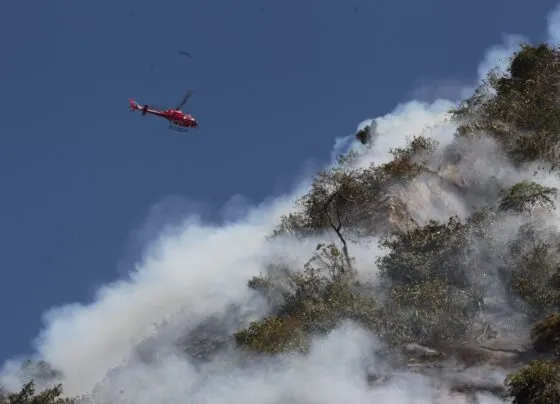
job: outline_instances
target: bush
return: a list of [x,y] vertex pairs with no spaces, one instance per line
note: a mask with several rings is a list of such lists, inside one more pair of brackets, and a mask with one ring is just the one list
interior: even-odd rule
[[435,150],[437,142],[417,135],[409,143],[407,148],[398,148],[391,151],[394,157],[392,161],[379,166],[371,165],[365,169],[352,169],[352,163],[355,158],[354,154],[340,158],[338,166],[330,170],[322,171],[315,176],[310,191],[296,201],[296,211],[282,217],[281,222],[273,232],[272,238],[286,233],[301,238],[317,235],[324,231],[329,229],[333,230],[343,224],[347,230],[365,235],[370,227],[371,219],[390,186],[411,180],[422,173],[431,171],[427,168],[427,159]]
[[540,207],[551,210],[555,208],[555,203],[553,199],[551,199],[557,195],[557,189],[552,187],[546,187],[534,182],[523,181],[516,184],[503,193],[502,199],[500,200],[499,209],[503,211],[513,212],[517,214],[528,213],[530,214],[535,208]]
[[510,290],[518,296],[529,305],[531,315],[535,316],[539,316],[547,310],[557,308],[560,303],[560,290],[555,282],[558,278],[560,274],[560,265],[558,262],[558,251],[548,244],[541,242],[537,242],[535,246],[528,251],[513,257],[515,258],[509,282]]
[[431,280],[409,285],[401,285],[391,288],[389,304],[385,307],[386,317],[393,326],[383,329],[385,335],[393,345],[415,342],[423,345],[440,347],[465,341],[468,335],[471,320],[478,309],[478,300],[476,296],[440,280]]
[[468,225],[461,223],[457,217],[451,217],[447,223],[441,224],[432,220],[425,226],[406,232],[394,233],[380,240],[380,246],[391,250],[388,254],[378,259],[378,266],[382,276],[399,284],[411,284],[429,281],[441,280],[459,287],[466,287],[468,283],[467,275],[461,265],[468,260],[464,259],[470,242]]
[[531,335],[534,347],[537,352],[550,353],[554,353],[557,357],[560,353],[558,349],[560,346],[560,313],[555,313],[548,316],[543,320],[534,325],[532,329]]
[[263,353],[276,353],[293,350],[300,351],[306,351],[305,337],[302,331],[303,327],[301,321],[296,317],[287,317],[274,316],[258,321],[252,322],[247,329],[241,330],[233,335],[238,345],[253,351]]
[[62,397],[63,390],[61,383],[52,388],[46,389],[39,393],[35,393],[35,382],[32,380],[24,384],[20,392],[7,394],[0,397],[0,404],[74,404],[77,399]]
[[542,160],[551,164],[552,168],[558,168],[560,153],[560,108],[556,102],[560,87],[560,82],[556,79],[560,74],[560,50],[545,44],[534,46],[525,43],[512,57],[506,75],[499,75],[494,71],[468,100],[464,101],[460,107],[451,111],[455,117],[463,121],[458,131],[458,136],[468,136],[483,132],[488,133],[501,144],[514,163],[519,164],[531,161]]
[[[276,315],[251,323],[248,329],[239,331],[236,335],[238,345],[259,352],[275,352],[293,350],[307,350],[307,336],[324,334],[335,328],[342,319],[352,319],[370,328],[375,327],[378,309],[375,301],[359,291],[359,284],[353,280],[353,274],[346,271],[345,259],[334,245],[319,246],[318,251],[306,265],[303,273],[289,274],[288,281],[291,286],[283,295],[284,302],[280,307]],[[252,285],[266,285],[267,290],[277,287],[263,278],[254,278],[250,281]]]
[[560,402],[560,366],[556,363],[548,361],[533,361],[527,366],[508,376],[506,380],[506,386],[508,387],[509,393],[513,398],[513,404],[556,404]]

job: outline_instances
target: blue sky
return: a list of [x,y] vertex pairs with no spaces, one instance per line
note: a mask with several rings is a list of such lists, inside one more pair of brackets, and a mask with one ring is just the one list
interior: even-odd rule
[[[220,207],[238,193],[254,202],[288,190],[303,169],[327,163],[335,138],[352,133],[361,120],[387,113],[426,84],[472,81],[488,46],[502,42],[502,33],[520,33],[537,42],[546,38],[546,15],[557,2],[545,0],[533,4],[517,0],[453,2],[446,0],[420,1],[294,1],[170,1],[123,0],[87,2],[35,2],[32,14],[26,2],[3,2],[0,14],[0,41],[3,53],[0,68],[0,153],[2,277],[0,284],[0,315],[10,330],[0,334],[0,359],[27,352],[41,325],[42,314],[48,307],[90,299],[98,286],[125,274],[137,256],[143,237],[166,220],[196,209],[217,219]],[[128,112],[127,98],[132,97],[143,103],[175,105],[190,86],[197,90],[187,107],[200,120],[201,128],[186,135],[168,131],[165,121]],[[156,204],[158,221],[145,225],[143,221]],[[176,53],[185,49],[194,56],[189,59]]]

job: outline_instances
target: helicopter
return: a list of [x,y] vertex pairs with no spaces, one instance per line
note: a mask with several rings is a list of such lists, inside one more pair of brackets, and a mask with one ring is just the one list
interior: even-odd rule
[[196,118],[191,114],[183,112],[181,109],[194,92],[194,89],[189,89],[179,105],[173,108],[161,109],[153,107],[151,109],[147,104],[142,107],[138,103],[138,102],[131,98],[128,99],[129,103],[130,111],[140,110],[143,116],[147,114],[155,115],[167,119],[169,123],[168,129],[187,133],[189,128],[196,128],[200,126]]

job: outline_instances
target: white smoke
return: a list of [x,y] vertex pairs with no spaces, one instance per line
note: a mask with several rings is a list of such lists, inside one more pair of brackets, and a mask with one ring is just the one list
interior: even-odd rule
[[[291,193],[252,208],[239,196],[222,212],[228,223],[219,226],[206,223],[199,216],[190,215],[172,226],[162,229],[131,270],[128,279],[118,280],[101,288],[90,304],[70,304],[48,310],[44,316],[44,327],[34,343],[37,356],[62,371],[64,389],[69,395],[86,394],[97,388],[97,402],[145,403],[186,401],[200,403],[292,403],[397,402],[433,403],[440,394],[430,378],[410,373],[395,374],[392,379],[371,389],[364,378],[367,372],[382,369],[386,364],[375,352],[381,345],[376,337],[348,323],[327,336],[316,340],[309,356],[280,356],[274,359],[256,360],[241,364],[230,348],[203,366],[190,361],[170,344],[211,316],[224,319],[226,335],[266,314],[263,302],[247,288],[247,280],[262,272],[265,264],[275,257],[292,260],[294,265],[301,267],[311,256],[315,240],[304,243],[283,240],[271,246],[265,239],[278,223],[280,215],[290,212],[295,198],[305,192],[309,182],[307,178]],[[424,134],[447,146],[453,140],[454,126],[446,121],[448,110],[458,101],[439,99],[431,103],[412,101],[400,104],[392,112],[374,119],[377,125],[374,147],[366,150],[355,141],[350,147],[361,152],[359,166],[389,162],[391,148],[404,147],[412,135]],[[490,68],[505,62],[522,37],[509,35],[504,44],[490,49],[477,71],[479,81]],[[373,244],[352,247],[360,269],[371,276],[375,269],[372,263],[380,253]],[[15,377],[13,361],[4,365],[2,383],[14,391],[23,382]],[[560,7],[549,16],[548,31],[552,41],[560,39]],[[489,168],[467,159],[462,164],[463,176],[486,178],[473,172]],[[155,358],[147,365],[137,352],[138,343],[147,343]],[[337,140],[331,156],[333,160],[346,149],[352,135]],[[498,402],[495,398],[481,396],[482,403]],[[466,209],[458,203],[450,210],[459,211]],[[358,130],[374,120],[367,120],[358,125]],[[511,170],[501,178],[514,175]],[[234,314],[225,316],[234,307]],[[449,397],[451,403],[458,398]]]
[[479,81],[484,79],[491,69],[496,69],[499,74],[505,74],[509,59],[513,52],[517,50],[522,42],[529,42],[525,36],[509,34],[511,35],[504,35],[504,43],[502,44],[493,46],[485,52],[485,57],[483,61],[479,66],[477,72]]
[[560,4],[556,4],[558,5],[548,14],[547,18],[547,29],[548,39],[550,43],[556,46],[560,45]]

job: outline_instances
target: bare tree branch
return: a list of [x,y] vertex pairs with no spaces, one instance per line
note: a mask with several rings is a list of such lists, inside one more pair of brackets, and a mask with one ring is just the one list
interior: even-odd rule
[[329,210],[335,198],[335,197],[339,195],[339,190],[333,192],[326,202],[323,209],[331,227],[335,232],[340,240],[343,246],[342,250],[346,261],[347,266],[349,271],[352,271],[352,266],[351,261],[348,250],[347,243],[341,232],[342,222],[339,209],[335,205],[334,209],[336,214],[337,220],[337,224],[335,224]]

